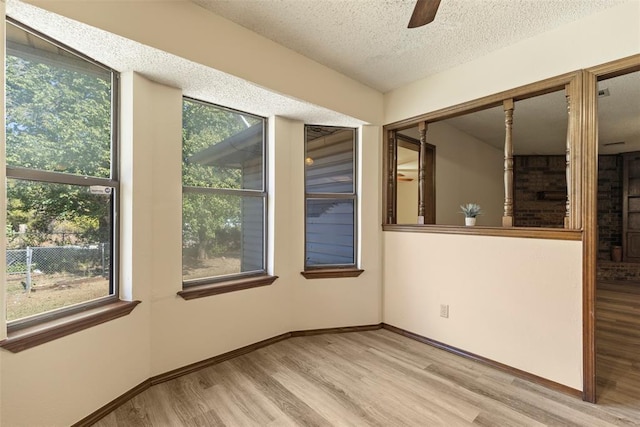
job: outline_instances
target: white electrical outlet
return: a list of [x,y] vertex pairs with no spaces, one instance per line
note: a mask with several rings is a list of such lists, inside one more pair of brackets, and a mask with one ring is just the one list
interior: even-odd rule
[[449,317],[449,305],[443,304],[441,304],[440,307],[440,317],[447,318]]

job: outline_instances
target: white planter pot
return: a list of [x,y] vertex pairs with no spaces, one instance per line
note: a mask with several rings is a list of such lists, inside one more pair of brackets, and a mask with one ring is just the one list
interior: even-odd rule
[[468,226],[475,226],[476,224],[476,218],[474,217],[465,217],[465,225]]

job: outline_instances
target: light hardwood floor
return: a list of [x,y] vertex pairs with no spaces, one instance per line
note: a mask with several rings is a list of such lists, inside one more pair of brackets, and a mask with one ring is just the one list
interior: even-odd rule
[[[471,425],[494,426],[579,426],[640,425],[640,391],[638,349],[640,324],[638,302],[608,289],[602,291],[602,298],[598,305],[602,329],[599,333],[599,347],[604,349],[599,360],[601,404],[596,406],[404,337],[386,330],[291,338],[242,356],[153,387],[138,395],[98,422],[96,426],[421,426],[460,426]],[[627,313],[620,312],[621,305],[629,309]],[[635,340],[632,345],[627,342],[628,338]]]
[[598,283],[596,312],[597,324],[596,328],[597,366],[598,380],[597,387],[598,403],[605,408],[610,408],[619,414],[628,416],[635,420],[636,425],[640,425],[640,283],[627,282],[607,283]]

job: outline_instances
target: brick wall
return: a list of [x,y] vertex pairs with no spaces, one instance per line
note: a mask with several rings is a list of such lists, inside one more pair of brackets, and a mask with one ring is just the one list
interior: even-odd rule
[[549,227],[560,228],[564,226],[564,219],[566,207],[566,164],[564,156],[514,156],[514,225],[520,227]]
[[[514,156],[514,222],[517,227],[563,227],[565,211],[565,201],[559,199],[566,196],[565,156]],[[611,245],[621,245],[622,227],[622,158],[617,155],[600,155],[598,165],[598,227],[599,236],[598,259],[609,260]]]
[[598,259],[605,260],[611,260],[610,253],[611,245],[622,245],[622,157],[617,155],[600,155],[598,163],[598,230],[599,234]]

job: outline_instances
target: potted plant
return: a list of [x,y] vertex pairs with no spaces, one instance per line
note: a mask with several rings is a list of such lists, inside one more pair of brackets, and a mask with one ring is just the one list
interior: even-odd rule
[[480,205],[475,203],[469,203],[460,206],[462,212],[465,216],[465,226],[474,226],[476,223],[476,217],[482,213]]

